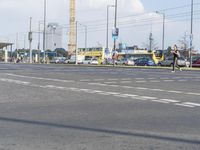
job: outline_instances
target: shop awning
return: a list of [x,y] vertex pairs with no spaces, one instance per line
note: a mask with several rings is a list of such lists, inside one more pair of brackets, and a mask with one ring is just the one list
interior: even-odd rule
[[13,43],[1,42],[0,43],[0,49],[4,49],[2,48],[13,45]]

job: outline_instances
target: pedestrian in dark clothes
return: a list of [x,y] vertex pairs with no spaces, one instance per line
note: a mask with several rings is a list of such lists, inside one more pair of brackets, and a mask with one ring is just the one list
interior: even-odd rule
[[173,56],[173,65],[172,72],[175,72],[175,68],[178,68],[181,72],[182,70],[178,64],[178,58],[180,57],[180,53],[178,49],[176,43],[173,48],[174,48],[172,52]]

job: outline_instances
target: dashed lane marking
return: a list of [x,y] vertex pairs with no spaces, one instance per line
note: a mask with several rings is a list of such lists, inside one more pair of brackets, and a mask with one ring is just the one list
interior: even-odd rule
[[186,107],[194,108],[195,106],[184,104],[180,103],[177,103],[173,105]]
[[26,78],[34,79],[43,80],[51,81],[62,82],[76,82],[73,80],[64,80],[49,78],[43,78],[39,77],[25,76],[21,75],[11,74],[8,73],[7,75],[12,76]]
[[176,103],[181,102],[177,100],[167,99],[159,99],[162,101],[171,102],[172,103]]
[[[49,78],[34,77],[30,76],[25,76],[13,74],[7,73],[7,75],[12,76],[20,77],[25,78],[29,78],[43,80],[55,81],[64,82],[76,82],[73,80],[64,80]],[[141,89],[142,90],[146,90],[157,91],[163,92],[178,93],[176,94],[181,93],[191,95],[193,95],[200,96],[200,93],[196,93],[190,92],[185,93],[181,91],[170,91],[159,89],[152,89],[145,88]],[[133,90],[133,87],[134,89],[135,87],[127,86],[114,85],[114,84],[111,85],[99,83],[88,83],[91,84],[96,84],[96,85],[98,84],[100,86],[108,86],[115,87],[128,88],[132,88]],[[144,83],[148,81],[146,81],[137,81],[135,82]],[[108,79],[111,80],[120,80],[116,78],[114,79]],[[82,80],[85,81],[92,81],[88,79],[84,79],[86,80]],[[144,79],[142,78],[135,78],[138,79]],[[169,81],[174,81],[172,80],[166,80]],[[137,89],[138,89],[141,90],[138,88],[136,87],[136,90]],[[130,79],[128,78],[123,78],[126,79]],[[165,78],[166,79],[164,76],[163,79]],[[25,82],[24,80],[23,82]]]
[[[157,97],[143,96],[131,94],[126,94],[115,92],[110,92],[97,90],[89,89],[84,89],[72,87],[68,88],[69,87],[64,87],[52,85],[43,85],[31,84],[30,82],[26,82],[18,80],[8,79],[0,78],[0,81],[11,83],[19,84],[25,86],[39,87],[42,88],[49,89],[66,90],[76,92],[83,92],[92,94],[96,94],[108,96],[113,96],[123,98],[128,98],[129,102],[131,100],[129,99],[140,100],[149,101],[161,103],[166,104],[172,104],[178,106],[187,107],[189,108],[200,107],[200,105],[199,103],[189,102],[181,102],[177,100],[165,99],[158,99]],[[123,101],[128,99],[120,99],[120,101],[123,100],[121,101],[125,102]],[[7,101],[10,102],[15,102],[13,101]],[[1,101],[0,103],[2,103]]]
[[168,104],[170,102],[159,100],[153,100],[151,101],[156,102]]
[[189,105],[196,106],[200,107],[200,104],[198,103],[186,102],[184,102],[184,104]]
[[184,92],[179,91],[167,91],[171,93],[175,93],[180,94]]

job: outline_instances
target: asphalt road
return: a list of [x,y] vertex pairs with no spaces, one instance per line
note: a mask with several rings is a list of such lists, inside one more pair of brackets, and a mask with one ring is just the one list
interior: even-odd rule
[[100,67],[66,66],[68,65],[39,65],[17,64],[0,64],[0,150],[200,150],[200,71],[193,71],[185,70],[171,73],[169,69],[126,68]]

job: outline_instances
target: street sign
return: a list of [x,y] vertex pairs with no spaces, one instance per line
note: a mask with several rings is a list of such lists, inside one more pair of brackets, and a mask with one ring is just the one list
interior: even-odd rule
[[119,34],[119,28],[113,28],[112,33],[112,37],[113,39],[117,39]]

